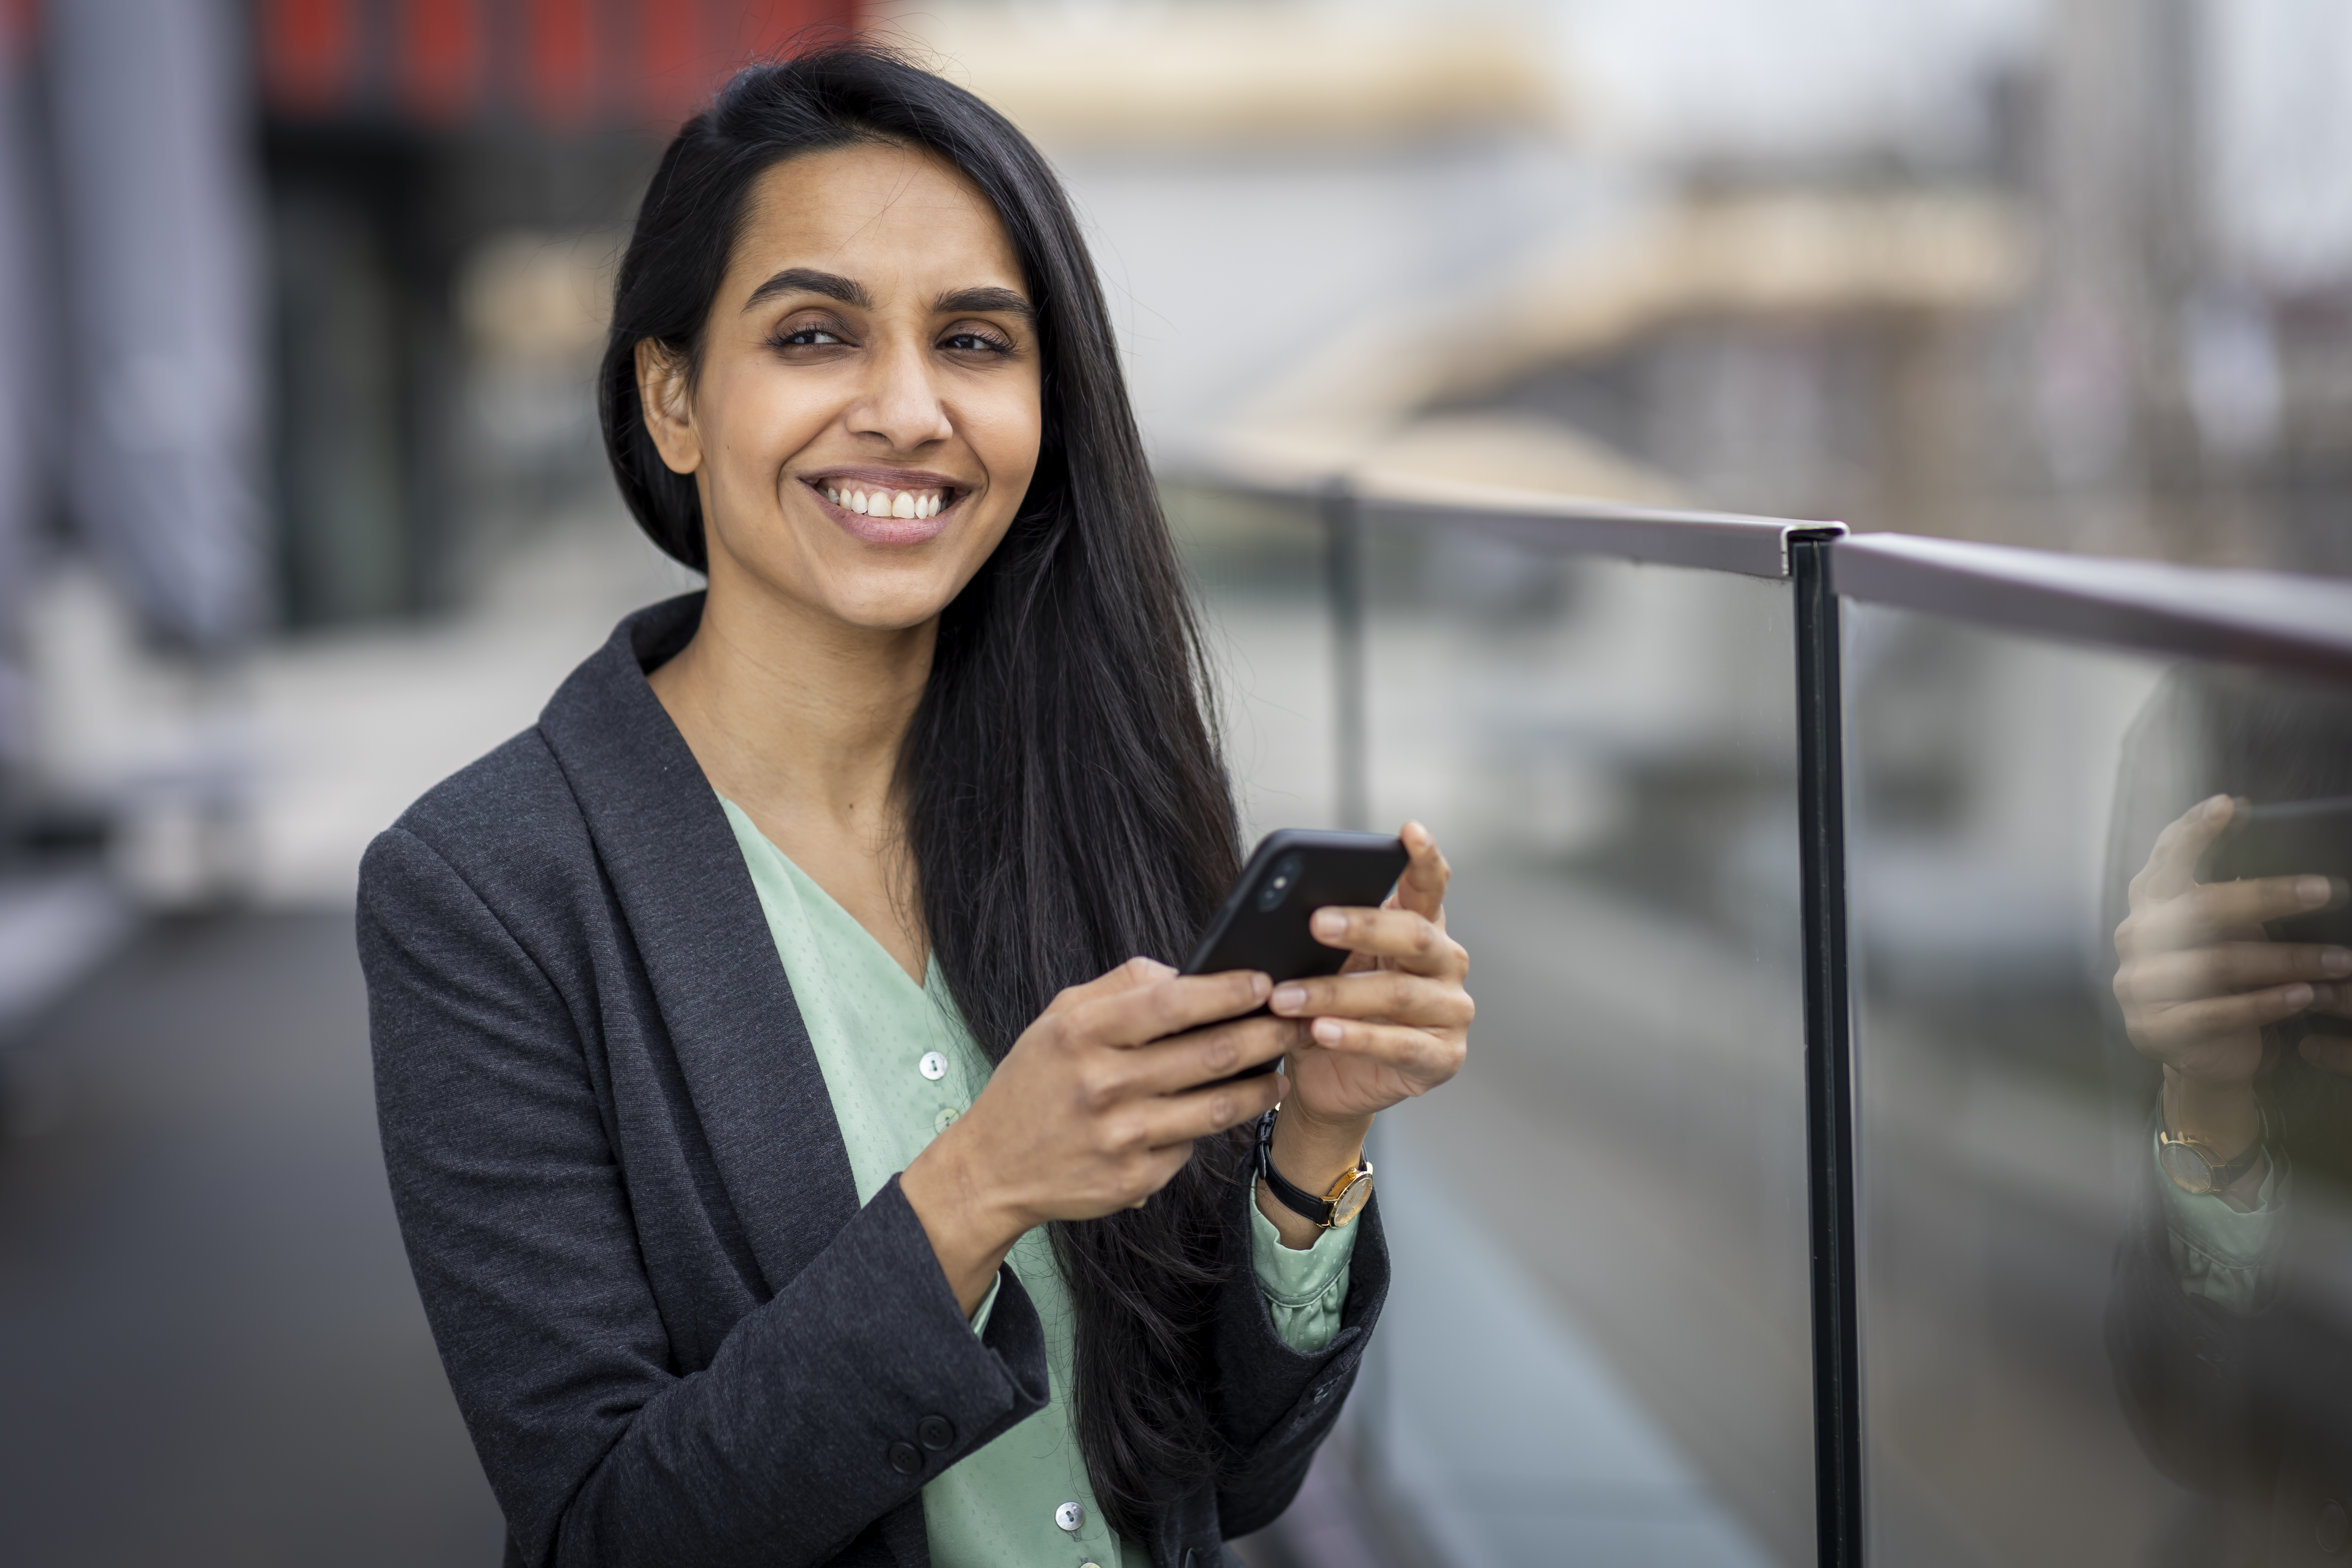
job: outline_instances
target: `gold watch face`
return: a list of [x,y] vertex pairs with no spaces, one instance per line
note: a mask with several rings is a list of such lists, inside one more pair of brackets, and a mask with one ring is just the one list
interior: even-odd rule
[[1334,1207],[1330,1224],[1333,1228],[1345,1227],[1356,1219],[1369,1201],[1372,1191],[1372,1179],[1370,1173],[1364,1173],[1349,1183],[1334,1202]]
[[2158,1162],[2166,1175],[2177,1187],[2193,1195],[2206,1195],[2214,1190],[2213,1166],[2195,1144],[2168,1139],[2161,1143],[2158,1152]]

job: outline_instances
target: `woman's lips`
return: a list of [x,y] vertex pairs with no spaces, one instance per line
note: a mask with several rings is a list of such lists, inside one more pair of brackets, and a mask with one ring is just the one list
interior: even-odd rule
[[[921,490],[893,492],[870,484],[828,479],[804,480],[821,508],[836,524],[867,542],[887,545],[910,545],[923,543],[943,531],[966,494],[931,487],[929,493],[936,496],[938,510],[926,516],[904,517],[859,511],[827,497],[828,489],[843,495],[845,500],[863,495],[871,508],[882,497],[903,493],[919,497],[926,493]],[[924,510],[919,501],[912,510]]]

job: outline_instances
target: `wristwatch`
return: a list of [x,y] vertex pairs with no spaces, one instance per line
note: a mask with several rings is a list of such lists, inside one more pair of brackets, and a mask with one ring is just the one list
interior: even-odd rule
[[2253,1142],[2233,1159],[2223,1162],[2208,1144],[2196,1139],[2171,1135],[2158,1121],[2157,1159],[2162,1172],[2178,1188],[2192,1195],[2207,1195],[2225,1192],[2254,1168],[2273,1142],[2269,1111],[2266,1107],[2259,1111],[2258,1134]]
[[1271,1139],[1279,1106],[1262,1115],[1257,1128],[1257,1168],[1259,1176],[1276,1198],[1286,1207],[1325,1229],[1344,1227],[1357,1219],[1372,1194],[1374,1168],[1367,1159],[1342,1173],[1320,1198],[1284,1179],[1274,1167],[1271,1155]]

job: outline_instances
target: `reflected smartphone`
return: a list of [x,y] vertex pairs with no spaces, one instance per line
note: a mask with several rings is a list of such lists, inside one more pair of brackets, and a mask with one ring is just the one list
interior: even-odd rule
[[[2208,856],[2203,880],[2215,881],[2284,876],[2322,875],[2352,881],[2352,795],[2240,807]],[[2352,907],[2339,907],[2270,922],[2266,929],[2278,940],[2352,946]]]
[[[1261,840],[1181,973],[1198,974],[1252,969],[1266,973],[1276,983],[1336,973],[1350,954],[1318,942],[1309,931],[1308,919],[1316,909],[1333,906],[1374,907],[1384,901],[1410,859],[1400,839],[1373,834],[1281,828]],[[1278,1062],[1269,1061],[1232,1076],[1242,1078],[1271,1072]]]

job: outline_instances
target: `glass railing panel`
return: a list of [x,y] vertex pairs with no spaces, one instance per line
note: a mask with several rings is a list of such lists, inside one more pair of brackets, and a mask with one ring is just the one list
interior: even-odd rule
[[1380,828],[1416,816],[1435,831],[1456,869],[1450,918],[1474,956],[1470,985],[1479,1005],[1469,1067],[1453,1086],[1383,1118],[1381,1202],[1402,1266],[1366,1399],[1384,1484],[1412,1500],[1442,1557],[1459,1563],[1568,1561],[1796,1564],[1812,1560],[1805,1160],[1790,587],[1783,582],[1564,555],[1460,529],[1377,525],[1363,533],[1369,804]]
[[[2322,679],[2081,647],[1865,604],[1846,608],[1851,876],[1871,1560],[1882,1563],[2212,1568],[2341,1561],[2352,1534],[2352,992],[2332,982],[2325,948],[2352,938],[2343,903],[2352,868],[2352,689]],[[2203,1150],[2160,1147],[2163,1116]],[[2295,882],[2308,877],[2329,910],[2295,905]],[[2198,804],[2220,795],[2239,804],[2200,820]],[[2221,1160],[2225,1191],[2196,1192]]]
[[1335,647],[1328,601],[1328,535],[1316,502],[1171,482],[1162,488],[1163,502],[1194,583],[1246,844],[1277,826],[1330,827],[1338,822]]

